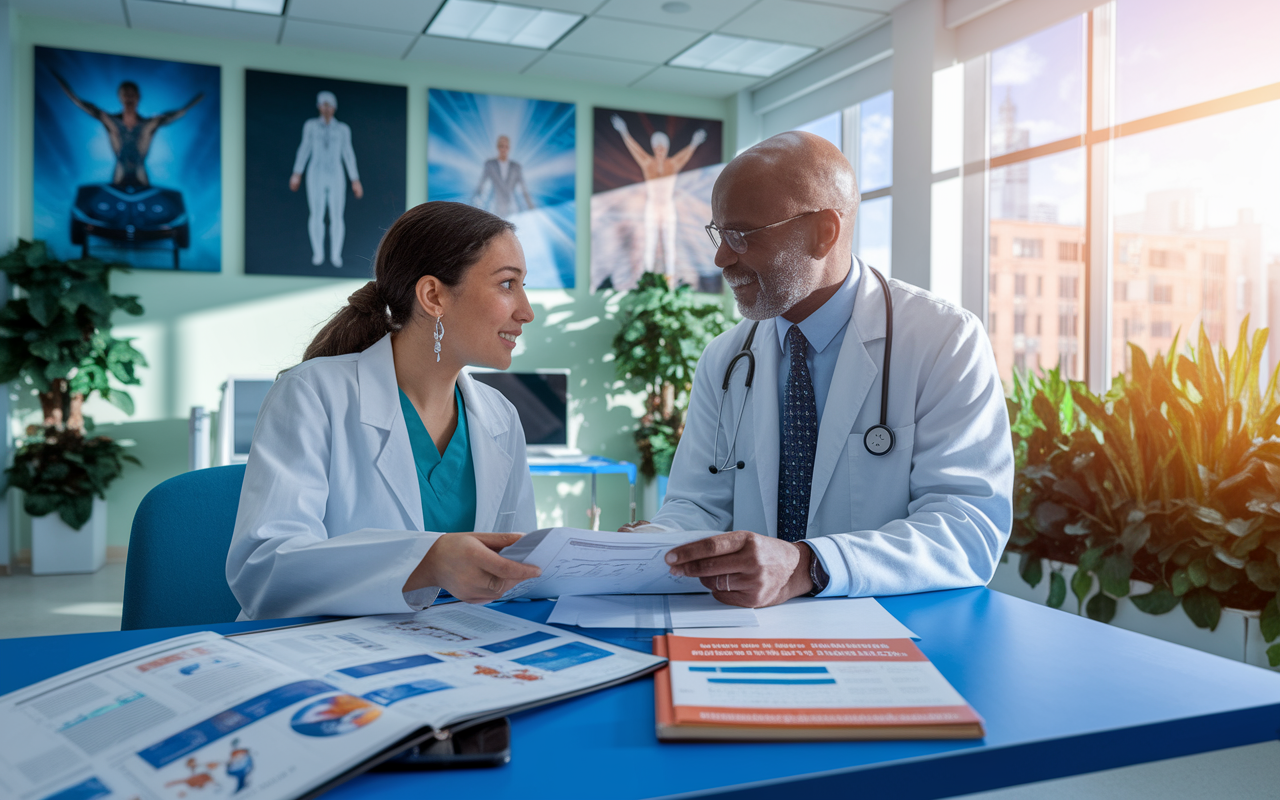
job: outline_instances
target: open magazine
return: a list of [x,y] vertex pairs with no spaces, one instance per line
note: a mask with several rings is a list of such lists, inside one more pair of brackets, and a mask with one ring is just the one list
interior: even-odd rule
[[416,613],[348,619],[224,637],[209,631],[173,638],[99,661],[0,697],[0,797],[28,800],[164,800],[216,794],[250,798],[307,798],[367,769],[447,727],[493,717],[619,683],[656,669],[665,660],[476,606],[446,605]]

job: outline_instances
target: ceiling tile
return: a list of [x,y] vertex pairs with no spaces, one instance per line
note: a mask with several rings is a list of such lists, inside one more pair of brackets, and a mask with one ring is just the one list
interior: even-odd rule
[[546,54],[539,60],[525,70],[524,74],[586,81],[624,86],[653,70],[653,65],[596,58],[556,52]]
[[237,39],[238,40],[275,43],[283,18],[273,15],[243,12],[148,0],[126,0],[131,27],[176,33]]
[[374,30],[306,21],[288,18],[280,42],[283,44],[352,52],[392,59],[400,59],[413,41],[414,34]]
[[19,13],[72,19],[80,21],[123,26],[127,24],[121,0],[14,0],[11,4]]
[[412,59],[500,72],[520,72],[546,51],[504,45],[424,35],[420,37],[407,57]]
[[850,8],[887,14],[891,12],[897,7],[904,4],[910,0],[804,0],[808,2],[818,2]]
[[369,28],[376,28],[416,34],[422,31],[443,2],[443,0],[362,0],[358,4],[347,0],[291,0],[287,7],[287,17],[325,22],[356,25]]
[[883,19],[883,15],[870,12],[794,0],[764,0],[721,28],[721,32],[769,40],[825,47]]
[[758,83],[763,79],[757,77],[662,66],[633,84],[633,88],[637,88],[699,96],[714,97],[725,97]]
[[605,0],[500,0],[515,5],[520,5],[581,14],[590,14],[602,5]]
[[595,13],[601,17],[617,18],[676,27],[687,28],[708,32],[716,29],[751,5],[756,0],[685,0],[690,9],[684,13],[674,14],[661,9],[668,0],[610,0]]
[[697,32],[628,21],[622,21],[592,17],[583,22],[556,45],[556,51],[654,64],[662,64],[701,37]]

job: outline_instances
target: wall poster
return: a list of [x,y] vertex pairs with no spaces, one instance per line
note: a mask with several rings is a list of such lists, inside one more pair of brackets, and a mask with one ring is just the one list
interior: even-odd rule
[[138,268],[220,272],[222,220],[220,67],[36,46],[35,50],[34,93],[33,236],[46,242],[56,256],[63,259],[86,257],[123,261]]
[[428,200],[450,200],[476,205],[513,222],[527,261],[527,288],[571,288],[575,287],[576,247],[575,181],[576,171],[576,108],[569,103],[434,89],[429,90],[428,143]]
[[714,265],[714,249],[703,228],[710,220],[711,189],[722,168],[722,121],[596,108],[594,114],[594,169],[591,208],[591,289],[632,289],[643,272],[661,272],[700,291],[720,293],[722,285],[720,270]]
[[407,91],[405,87],[246,69],[245,229],[245,273],[370,279],[377,247],[384,231],[405,211],[407,171]]

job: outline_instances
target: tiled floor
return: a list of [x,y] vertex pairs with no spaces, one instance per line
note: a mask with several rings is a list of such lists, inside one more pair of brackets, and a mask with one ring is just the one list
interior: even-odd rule
[[74,633],[119,630],[124,586],[125,563],[108,564],[94,574],[36,576],[21,574],[0,577],[0,638],[9,638]]
[[[965,796],[967,800],[1074,800],[1078,798],[1102,798],[1120,800],[1201,800],[1205,798],[1231,798],[1235,800],[1260,800],[1280,797],[1280,745],[1277,741]],[[124,583],[125,564],[109,564],[93,575],[45,576],[17,575],[0,578],[0,638],[118,630]]]

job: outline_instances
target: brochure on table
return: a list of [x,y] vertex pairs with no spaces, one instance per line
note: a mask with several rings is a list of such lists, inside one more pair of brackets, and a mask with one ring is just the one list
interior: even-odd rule
[[504,557],[540,567],[542,575],[516,585],[501,599],[558,597],[565,595],[708,593],[697,578],[672,576],[665,555],[674,547],[716,535],[713,531],[625,533],[564,528],[548,528],[526,534],[518,541],[500,552]]
[[0,697],[0,796],[34,800],[61,798],[163,798],[211,794],[253,798],[295,798],[344,780],[441,728],[495,716],[619,683],[656,668],[664,660],[476,606],[448,605],[413,614],[359,618],[225,637],[209,631],[178,637],[114,656]]

